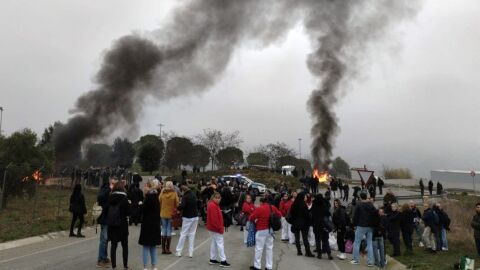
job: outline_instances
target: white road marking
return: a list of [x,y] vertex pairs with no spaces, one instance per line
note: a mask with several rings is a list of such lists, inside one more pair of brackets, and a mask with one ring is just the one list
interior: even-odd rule
[[331,261],[332,264],[336,270],[341,270],[338,266],[334,261]]
[[[171,264],[167,266],[164,270],[166,270],[170,269],[174,266],[179,262],[181,261],[183,257],[181,257],[179,258]],[[212,238],[210,237],[209,237],[199,245],[198,246],[194,248],[194,251],[198,249],[206,243]]]
[[27,254],[20,256],[12,258],[6,260],[0,261],[0,264],[6,263],[17,260],[23,258],[39,254],[66,247],[81,243],[92,240],[93,239],[99,239],[96,237],[90,237],[92,238],[88,238],[78,241],[77,241],[60,246],[54,247],[48,249],[44,249],[33,253]]

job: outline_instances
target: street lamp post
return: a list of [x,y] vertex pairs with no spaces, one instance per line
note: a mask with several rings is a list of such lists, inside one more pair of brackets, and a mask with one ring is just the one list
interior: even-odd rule
[[162,128],[164,125],[160,123],[161,124],[156,125],[159,127],[159,136],[161,140],[162,138]]
[[5,189],[6,181],[7,171],[12,164],[13,163],[9,163],[5,168],[4,174],[3,176],[3,180],[1,193],[0,200],[0,211],[3,207],[3,203],[5,194]]
[[303,158],[302,157],[301,152],[301,143],[302,139],[300,138],[298,139],[299,143],[299,159]]
[[2,134],[2,126],[3,114],[4,108],[2,107],[0,107],[0,137]]

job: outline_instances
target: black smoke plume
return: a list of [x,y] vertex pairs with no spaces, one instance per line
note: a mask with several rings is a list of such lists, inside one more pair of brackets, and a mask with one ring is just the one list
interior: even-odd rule
[[103,63],[96,77],[97,88],[80,97],[75,104],[74,115],[55,135],[55,147],[58,161],[73,161],[78,158],[82,146],[85,142],[103,138],[118,130],[127,132],[134,130],[145,99],[151,97],[161,101],[180,96],[198,93],[208,90],[223,73],[236,49],[244,45],[260,48],[268,46],[282,39],[298,22],[302,22],[316,49],[308,58],[308,68],[320,81],[318,88],[314,90],[308,103],[314,123],[311,131],[313,136],[312,155],[317,167],[326,168],[330,161],[334,136],[338,129],[337,122],[333,109],[343,82],[355,73],[358,63],[371,41],[378,40],[391,25],[413,14],[416,9],[416,1],[402,0],[371,0],[367,1],[337,0],[190,0],[175,9],[169,21],[164,28],[147,33],[129,35],[118,39],[103,57]]

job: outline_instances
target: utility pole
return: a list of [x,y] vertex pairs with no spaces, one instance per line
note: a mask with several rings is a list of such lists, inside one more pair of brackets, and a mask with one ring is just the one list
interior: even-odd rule
[[299,143],[299,159],[303,158],[302,157],[301,152],[301,143],[302,139],[300,138],[298,139]]
[[10,163],[6,166],[3,177],[2,190],[1,188],[0,206],[0,210],[3,209],[4,205],[3,206],[4,197],[6,196],[5,193],[5,189],[6,181],[7,171],[11,165],[13,165],[14,164]]
[[159,127],[159,136],[161,140],[162,138],[162,128],[164,125],[160,123],[161,124],[156,125]]
[[2,126],[3,114],[4,108],[2,107],[0,107],[0,137],[2,134]]

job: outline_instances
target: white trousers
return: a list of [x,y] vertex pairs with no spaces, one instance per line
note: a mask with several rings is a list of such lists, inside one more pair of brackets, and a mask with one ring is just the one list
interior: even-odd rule
[[193,256],[194,244],[195,236],[198,224],[198,217],[194,217],[196,218],[182,218],[182,226],[179,240],[177,246],[176,250],[177,254],[181,255],[184,246],[185,240],[188,236],[189,241],[188,254],[191,258]]
[[281,240],[288,240],[289,238],[289,233],[288,228],[289,230],[288,222],[287,222],[285,217],[282,217],[281,220],[282,227],[281,232]]
[[220,261],[226,261],[226,258],[224,250],[224,240],[223,235],[215,232],[214,232],[209,231],[210,235],[212,238],[212,240],[210,248],[210,259],[212,260],[216,260],[218,255],[220,259]]
[[315,241],[315,236],[313,231],[313,227],[311,226],[309,227],[308,236],[308,240],[309,244],[311,247],[315,247],[316,246]]
[[289,244],[293,244],[291,245],[295,244],[295,236],[293,232],[291,231],[292,225],[290,224],[288,224],[287,231],[288,229],[288,234]]
[[273,261],[273,246],[274,240],[272,235],[270,234],[269,229],[265,229],[267,230],[256,231],[256,237],[254,263],[254,267],[258,269],[262,269],[261,265],[262,255],[265,248],[266,258],[265,269],[272,269]]

